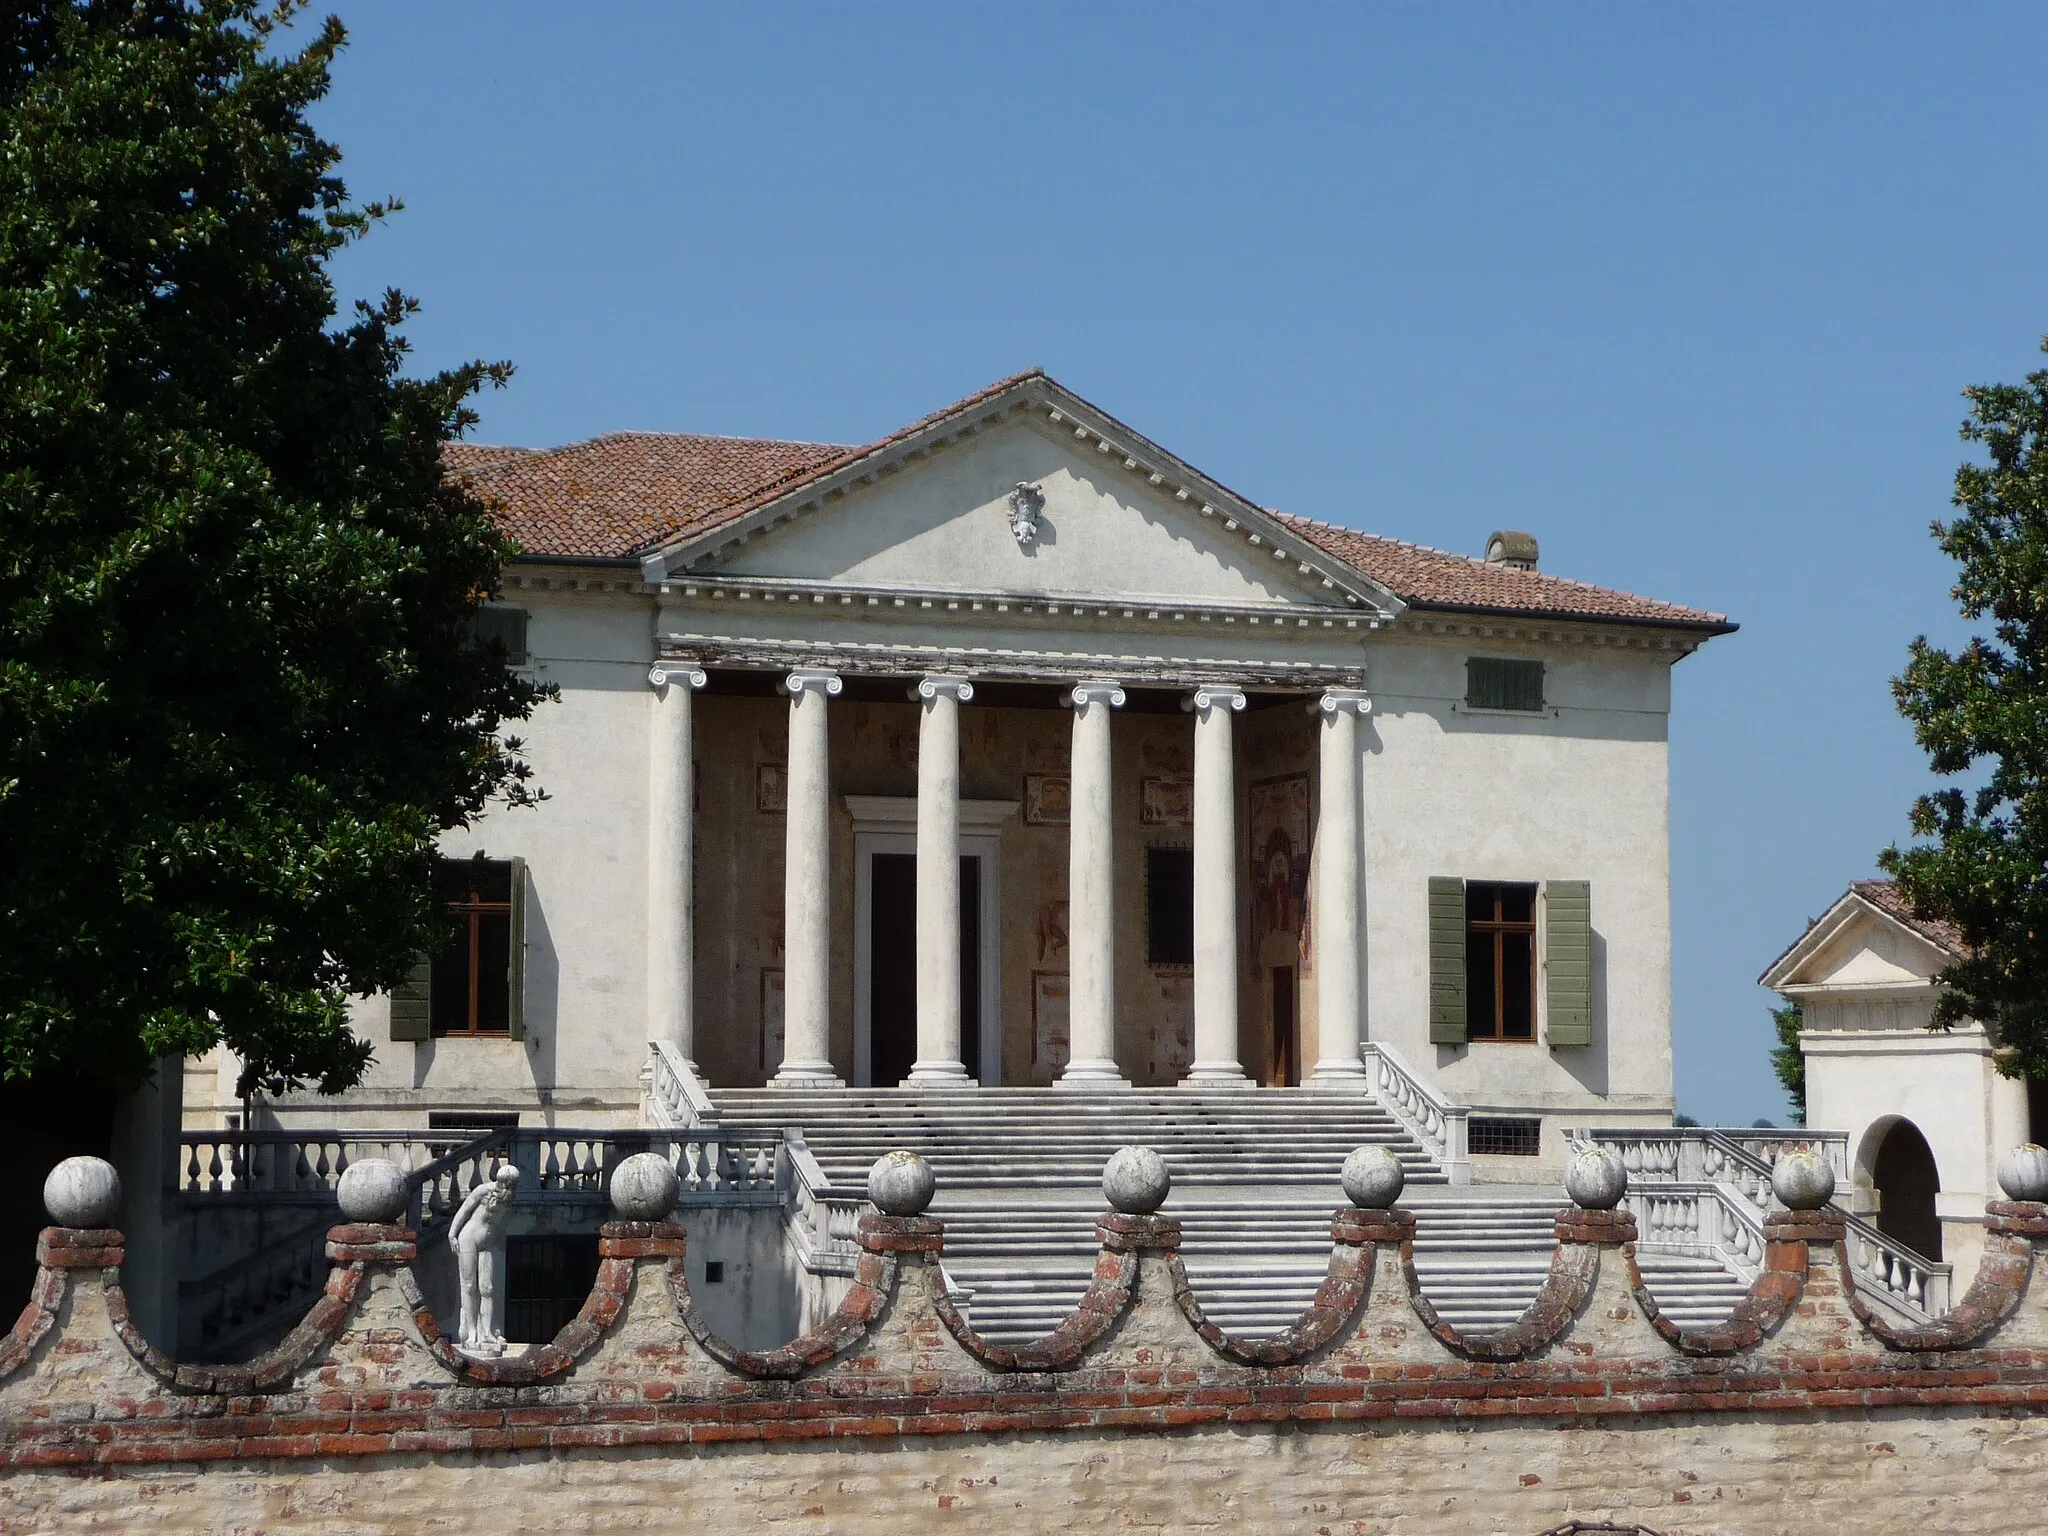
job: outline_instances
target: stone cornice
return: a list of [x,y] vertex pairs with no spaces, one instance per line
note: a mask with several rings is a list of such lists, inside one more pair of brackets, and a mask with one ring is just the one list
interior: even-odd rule
[[1371,632],[1387,621],[1385,616],[1350,609],[1302,603],[1227,604],[1204,600],[1179,600],[1148,595],[1118,596],[1018,592],[826,582],[776,577],[708,575],[679,577],[654,588],[666,600],[698,606],[747,603],[854,612],[909,612],[1041,622],[1059,620],[1065,629],[1075,617],[1166,628],[1208,624],[1291,631]]
[[952,674],[993,681],[1080,681],[1110,676],[1135,685],[1218,683],[1238,687],[1311,688],[1354,684],[1363,667],[1359,659],[1306,662],[1185,656],[1100,649],[1026,650],[1003,647],[827,640],[774,639],[714,634],[663,634],[657,642],[661,658],[754,670],[784,670],[815,666],[850,675]]

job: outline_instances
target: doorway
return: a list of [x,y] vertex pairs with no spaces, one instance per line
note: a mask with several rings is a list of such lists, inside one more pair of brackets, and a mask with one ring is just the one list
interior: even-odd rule
[[1296,970],[1293,966],[1276,966],[1271,968],[1270,1024],[1271,1028],[1267,1087],[1299,1086],[1298,1029]]
[[[916,855],[912,853],[872,851],[869,875],[868,1017],[870,1048],[869,1086],[894,1087],[908,1076],[916,1059]],[[981,1060],[981,857],[963,854],[960,859],[961,1058],[973,1074]]]
[[1936,1160],[1925,1137],[1911,1121],[1898,1120],[1884,1134],[1872,1163],[1871,1178],[1878,1197],[1877,1225],[1882,1232],[1927,1258],[1938,1261],[1942,1258],[1942,1233],[1936,1204],[1939,1182]]
[[[914,797],[845,796],[854,824],[853,1000],[854,1048],[852,1083],[858,1087],[897,1086],[915,1063],[916,842]],[[961,800],[962,1059],[970,1078],[988,1087],[1002,1079],[1000,849],[1002,824],[1016,812],[1016,802]]]

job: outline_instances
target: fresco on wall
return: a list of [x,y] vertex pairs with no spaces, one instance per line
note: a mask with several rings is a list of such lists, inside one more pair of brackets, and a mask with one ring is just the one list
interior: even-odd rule
[[1268,934],[1285,934],[1291,936],[1301,932],[1309,873],[1309,779],[1304,773],[1253,782],[1249,796],[1249,868],[1253,887],[1252,932],[1255,954]]
[[1057,1077],[1069,1061],[1069,978],[1065,972],[1034,971],[1033,976],[1033,1076],[1039,1082],[1049,1082]]
[[1070,785],[1068,776],[1026,773],[1024,777],[1023,802],[1024,821],[1028,825],[1067,825],[1070,818]]
[[1148,826],[1192,824],[1192,782],[1184,778],[1144,778],[1140,786],[1140,822]]
[[1185,1076],[1194,1059],[1193,980],[1191,975],[1167,975],[1158,978],[1164,1009],[1164,1015],[1154,1040],[1154,1057],[1150,1071],[1155,1081],[1174,1083]]
[[784,1044],[784,973],[781,968],[763,968],[760,974],[761,1067],[764,1074],[772,1075],[782,1063]]
[[787,805],[787,787],[786,766],[781,763],[762,763],[756,765],[756,809],[759,814],[785,814]]
[[1039,908],[1036,924],[1037,960],[1042,965],[1064,964],[1068,949],[1068,923],[1069,903],[1063,899],[1045,901]]

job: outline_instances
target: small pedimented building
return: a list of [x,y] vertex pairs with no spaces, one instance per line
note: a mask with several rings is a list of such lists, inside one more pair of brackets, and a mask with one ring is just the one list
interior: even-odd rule
[[1951,924],[1915,913],[1891,880],[1856,881],[1759,979],[1801,1010],[1808,1127],[1846,1133],[1854,1186],[1851,1208],[1872,1216],[1883,1230],[1927,1256],[1951,1262],[1960,1277],[1973,1273],[1981,1250],[1985,1202],[2001,1197],[1995,1166],[2006,1149],[2048,1133],[2048,1096],[2039,1085],[2002,1076],[1993,1065],[1995,1042],[1983,1025],[1967,1020],[1943,1031],[1929,1028],[1943,970],[1966,953],[1961,935]]
[[[1361,1088],[1373,1049],[1495,1128],[1475,1153],[1555,1153],[1560,1126],[1667,1123],[1672,1112],[1667,751],[1671,666],[1732,625],[1719,615],[1570,581],[1542,570],[1532,536],[1500,532],[1463,557],[1263,508],[1036,371],[1010,378],[864,447],[626,432],[547,451],[460,447],[450,456],[524,548],[487,617],[534,675],[561,690],[522,733],[548,800],[536,810],[494,811],[445,846],[472,869],[458,943],[422,964],[415,987],[358,1009],[377,1061],[345,1099],[271,1105],[285,1119],[625,1126],[641,1117],[650,1057],[683,1064],[710,1089],[760,1086]],[[234,1114],[231,1062],[188,1078],[190,1116]]]

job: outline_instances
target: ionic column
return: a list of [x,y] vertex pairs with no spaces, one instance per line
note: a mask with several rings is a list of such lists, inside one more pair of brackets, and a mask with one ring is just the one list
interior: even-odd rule
[[1195,691],[1189,703],[1195,715],[1193,810],[1194,910],[1194,1060],[1180,1086],[1198,1089],[1248,1089],[1254,1086],[1241,1067],[1239,1032],[1238,904],[1239,897],[1232,715],[1246,708],[1244,692],[1230,687],[1206,686]]
[[1069,967],[1069,1062],[1058,1083],[1063,1087],[1086,1089],[1128,1088],[1114,1061],[1114,906],[1111,711],[1125,702],[1126,692],[1111,681],[1090,681],[1073,686],[1070,697],[1075,719],[1070,776]]
[[693,691],[705,687],[708,674],[690,662],[661,662],[649,669],[648,680],[654,695],[654,717],[650,735],[648,873],[647,1037],[650,1044],[666,1040],[694,1067],[694,828]]
[[915,1087],[968,1086],[973,1076],[962,1060],[961,916],[959,810],[960,704],[973,696],[972,684],[962,677],[928,676],[913,691],[921,706],[918,757],[916,877],[916,1022],[917,1058],[906,1081]]
[[1359,723],[1371,709],[1370,697],[1360,689],[1336,688],[1325,690],[1316,707],[1321,722],[1319,819],[1316,841],[1316,884],[1312,923],[1317,999],[1319,1058],[1309,1086],[1363,1090],[1368,1084],[1359,1046],[1364,1037],[1361,890],[1363,833]]
[[829,672],[800,669],[789,673],[784,684],[791,696],[786,787],[784,1031],[784,1056],[772,1084],[793,1087],[843,1087],[830,1061],[829,995],[830,787],[827,700],[844,689],[839,677]]

